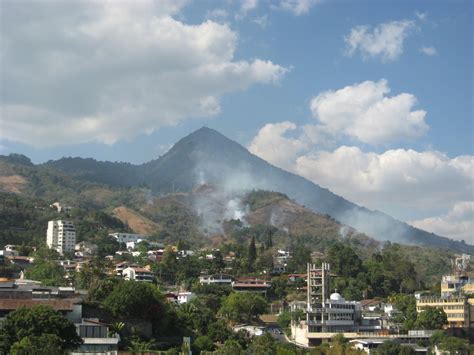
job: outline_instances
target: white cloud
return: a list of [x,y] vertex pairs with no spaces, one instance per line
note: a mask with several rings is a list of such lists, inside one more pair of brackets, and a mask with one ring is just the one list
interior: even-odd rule
[[437,54],[437,52],[436,48],[432,46],[429,46],[427,47],[424,46],[420,48],[420,52],[424,54],[429,56],[433,56]]
[[220,8],[215,8],[217,9],[208,10],[206,14],[206,18],[208,19],[215,20],[225,20],[229,16],[228,12],[224,9]]
[[307,143],[299,138],[291,138],[283,136],[287,133],[296,130],[297,126],[293,123],[288,121],[277,123],[270,123],[261,128],[258,133],[249,146],[249,151],[265,160],[285,169],[290,170],[298,153],[307,148]]
[[424,13],[416,11],[415,14],[418,19],[422,21],[426,20],[427,18],[427,13]]
[[449,210],[447,214],[435,217],[427,218],[411,222],[412,225],[418,228],[437,234],[451,237],[455,239],[464,240],[470,244],[474,244],[474,201],[463,201],[457,203]]
[[435,151],[420,152],[402,149],[389,150],[379,154],[373,152],[365,153],[357,147],[342,146],[331,152],[322,151],[303,155],[296,159],[294,171],[316,182],[349,199],[370,207],[376,207],[386,203],[404,207],[424,208],[428,207],[448,208],[453,204],[473,194],[474,176],[474,156],[460,156],[452,159],[442,153]]
[[263,29],[267,28],[269,26],[270,22],[268,15],[263,15],[254,19],[253,22],[260,26]]
[[397,59],[403,52],[403,45],[406,38],[415,25],[413,21],[403,20],[405,21],[394,21],[380,24],[373,28],[364,25],[352,28],[350,34],[344,38],[347,46],[347,54],[352,57],[356,52],[360,52],[364,58],[371,57],[379,57],[384,61],[392,61]]
[[[426,151],[420,152],[408,149],[393,149],[381,153],[371,152],[363,152],[360,148],[352,146],[342,146],[332,151],[319,151],[317,142],[305,126],[301,129],[291,122],[266,124],[255,137],[249,147],[251,152],[277,166],[302,176],[350,200],[366,207],[407,216],[428,211],[441,211],[450,209],[454,204],[467,199],[474,200],[474,156],[465,155],[452,158],[438,151]],[[460,233],[442,232],[440,228],[437,232],[456,239]],[[430,218],[424,222],[435,224]]]
[[240,16],[245,16],[249,12],[256,9],[258,6],[258,0],[241,0],[240,12]]
[[390,92],[387,81],[383,79],[377,82],[367,81],[334,91],[326,91],[313,98],[310,105],[313,117],[319,121],[317,128],[323,133],[335,136],[345,135],[365,143],[374,144],[382,144],[395,141],[418,138],[427,131],[428,127],[424,120],[427,111],[421,110],[413,110],[417,100],[413,94],[403,93],[390,97],[386,95]]
[[189,25],[172,17],[178,13],[186,1],[150,1],[135,2],[95,1],[80,1],[71,3],[51,2],[4,2],[0,5],[3,16],[1,39],[2,63],[1,69],[2,85],[9,88],[0,99],[0,111],[1,117],[0,138],[38,146],[48,146],[96,141],[111,144],[120,139],[130,139],[141,133],[149,133],[164,126],[174,125],[193,117],[209,117],[220,113],[219,99],[223,94],[245,89],[254,84],[270,84],[278,82],[288,69],[271,62],[259,59],[247,60],[234,60],[234,53],[237,47],[238,35],[226,24],[219,24],[209,20],[199,24]]
[[292,13],[297,16],[303,15],[308,13],[312,7],[320,2],[322,0],[281,0],[279,6],[282,10],[288,11]]

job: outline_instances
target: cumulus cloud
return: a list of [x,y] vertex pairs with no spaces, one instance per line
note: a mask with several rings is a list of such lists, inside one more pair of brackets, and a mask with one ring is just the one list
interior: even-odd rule
[[245,89],[254,84],[271,84],[279,81],[288,69],[263,59],[235,60],[234,53],[237,47],[238,34],[227,25],[211,21],[190,25],[174,18],[187,1],[149,1],[135,2],[110,1],[44,2],[5,2],[1,3],[2,21],[1,45],[2,57],[1,75],[4,87],[9,89],[1,95],[0,112],[2,118],[0,138],[38,146],[47,146],[95,141],[111,144],[120,139],[128,139],[142,133],[149,133],[164,126],[174,125],[193,117],[209,117],[220,113],[219,97],[227,93]]
[[372,28],[369,26],[363,25],[352,28],[349,34],[344,38],[347,48],[347,53],[350,57],[359,52],[364,58],[373,57],[380,57],[385,62],[396,60],[403,52],[403,48],[404,42],[410,32],[415,26],[414,21],[405,20],[401,21],[394,21],[380,24]]
[[321,132],[333,135],[345,135],[367,144],[382,144],[395,141],[418,138],[428,130],[428,126],[425,122],[426,110],[412,110],[417,101],[415,95],[404,93],[394,96],[388,96],[390,89],[387,81],[383,79],[377,82],[368,81],[358,84],[351,85],[335,91],[326,91],[313,98],[310,105],[313,116],[319,123],[316,128]]
[[435,151],[429,151],[419,152],[412,150],[401,149],[389,150],[382,153],[364,152],[358,147],[342,146],[333,151],[321,151],[302,155],[296,159],[294,171],[307,178],[329,188],[333,191],[351,200],[367,206],[376,206],[382,204],[393,204],[398,206],[420,208],[428,206],[436,206],[440,208],[446,208],[468,196],[472,196],[474,180],[474,156],[460,156],[451,159],[445,154]]
[[297,128],[296,124],[288,121],[277,123],[270,123],[261,128],[258,133],[249,146],[249,151],[265,160],[285,169],[291,170],[295,159],[298,153],[307,148],[307,143],[299,138],[284,137],[286,133],[296,130]]
[[411,222],[412,225],[418,228],[441,235],[446,235],[456,239],[463,240],[470,244],[474,244],[474,201],[462,201],[455,204],[448,212],[449,213],[440,216],[432,217],[414,221]]
[[292,13],[297,16],[303,15],[309,13],[310,9],[315,5],[321,1],[319,0],[281,0],[279,6],[281,9]]
[[424,54],[429,56],[433,56],[437,54],[437,52],[436,48],[432,46],[429,46],[427,47],[424,46],[420,48],[420,52]]

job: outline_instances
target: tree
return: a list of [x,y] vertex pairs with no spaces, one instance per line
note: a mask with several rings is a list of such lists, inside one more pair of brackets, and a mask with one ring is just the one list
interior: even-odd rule
[[30,279],[41,281],[42,285],[47,286],[62,286],[66,284],[64,276],[65,276],[65,272],[63,267],[56,262],[51,260],[41,259],[36,259],[36,260],[32,267],[26,270],[25,276]]
[[32,354],[39,355],[62,354],[66,354],[66,352],[61,346],[63,341],[57,335],[51,334],[44,334],[41,336],[30,336],[22,338],[21,340],[14,343],[10,350],[12,355],[28,355]]
[[242,347],[237,341],[233,340],[226,340],[223,346],[216,351],[216,355],[242,355],[243,353],[243,349]]
[[118,284],[103,302],[104,307],[110,311],[114,316],[121,319],[132,318],[152,320],[159,319],[163,322],[167,311],[162,295],[154,285],[148,283],[131,281],[125,281]]
[[[20,350],[28,346],[36,346],[44,342],[47,339],[40,339],[32,338],[24,340],[22,338],[35,337],[41,337],[46,334],[57,336],[61,341],[61,350],[72,350],[78,347],[82,343],[82,339],[77,335],[75,327],[73,323],[62,316],[60,312],[53,310],[50,306],[40,305],[30,308],[21,308],[9,314],[4,321],[2,329],[3,341],[3,352],[7,354],[14,343],[19,342],[16,348]],[[49,336],[49,340],[53,339]]]
[[397,312],[394,316],[393,320],[397,323],[401,324],[404,331],[412,330],[414,326],[415,322],[417,318],[416,301],[415,297],[411,295],[401,294],[397,294],[389,297],[389,302],[396,308]]
[[252,236],[249,246],[248,253],[248,263],[250,268],[253,268],[253,266],[256,260],[257,253],[256,249],[255,238],[256,237]]
[[407,346],[403,346],[398,343],[394,341],[386,341],[376,349],[376,354],[383,355],[413,355],[416,353],[412,347]]
[[223,302],[221,308],[219,312],[228,319],[235,321],[243,321],[250,322],[252,318],[264,313],[266,309],[267,303],[265,299],[261,296],[257,294],[248,292],[250,293],[231,293]]
[[198,336],[192,345],[192,348],[198,353],[202,352],[203,351],[210,351],[214,350],[214,345],[212,340],[207,336]]
[[351,247],[342,243],[338,242],[330,247],[327,253],[327,259],[329,263],[330,261],[332,271],[333,271],[340,276],[345,277],[356,277],[358,273],[363,270],[362,265],[362,261]]
[[415,323],[415,328],[420,329],[430,329],[428,330],[437,329],[442,329],[444,325],[448,323],[446,314],[442,308],[438,308],[430,307],[419,313],[417,319]]
[[275,341],[269,333],[265,333],[262,335],[254,338],[251,343],[248,349],[247,354],[272,355],[276,353],[276,346]]

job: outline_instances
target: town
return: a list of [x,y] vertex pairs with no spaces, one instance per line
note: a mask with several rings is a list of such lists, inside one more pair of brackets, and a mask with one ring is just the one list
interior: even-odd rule
[[[452,274],[442,276],[436,288],[427,290],[396,283],[386,292],[364,290],[359,298],[351,299],[350,281],[361,277],[361,270],[348,270],[361,261],[341,245],[325,253],[316,251],[304,253],[300,250],[283,250],[273,247],[271,232],[261,243],[251,236],[245,248],[234,248],[230,245],[208,249],[190,249],[182,239],[175,245],[165,245],[141,234],[110,231],[107,237],[113,247],[99,253],[99,246],[88,241],[77,242],[78,236],[74,221],[61,218],[49,221],[45,229],[45,247],[30,247],[23,245],[4,245],[0,255],[1,272],[0,285],[0,316],[2,320],[3,351],[7,353],[13,350],[37,346],[51,347],[50,354],[60,350],[75,354],[91,353],[116,354],[123,351],[136,352],[223,354],[364,354],[432,354],[467,354],[474,332],[474,282],[470,255],[462,254],[452,261]],[[33,339],[31,344],[21,344],[16,328],[29,316],[38,319],[56,312],[76,330],[68,339]],[[61,216],[67,216],[71,209],[58,203],[51,205]],[[345,255],[337,255],[344,248]]]

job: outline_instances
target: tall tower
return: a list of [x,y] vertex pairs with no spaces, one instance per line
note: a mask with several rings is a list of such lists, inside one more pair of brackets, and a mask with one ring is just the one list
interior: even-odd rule
[[76,239],[76,231],[73,222],[69,221],[57,220],[59,221],[49,221],[48,224],[47,234],[47,238],[46,242],[48,247],[57,251],[61,254],[65,252],[73,252],[74,250]]
[[325,300],[329,299],[330,293],[330,265],[327,263],[322,263],[321,268],[317,268],[315,264],[307,263],[307,278],[308,282],[307,293],[307,300],[308,306],[310,305],[321,304],[324,308]]

